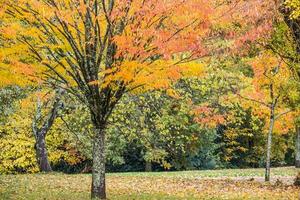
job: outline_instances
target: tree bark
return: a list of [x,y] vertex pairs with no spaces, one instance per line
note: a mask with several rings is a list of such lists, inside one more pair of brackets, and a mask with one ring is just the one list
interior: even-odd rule
[[296,149],[295,162],[295,166],[296,168],[300,168],[300,128],[297,124],[296,129]]
[[272,139],[273,129],[275,121],[274,106],[273,104],[271,108],[270,122],[268,134],[267,145],[267,151],[266,160],[265,177],[265,181],[270,181],[270,175],[271,159],[271,153]]
[[[51,172],[52,170],[48,158],[47,148],[46,145],[46,141],[45,139],[47,134],[50,130],[58,114],[58,110],[63,107],[61,100],[61,96],[64,94],[64,90],[58,90],[55,97],[54,102],[51,109],[46,118],[47,119],[43,119],[42,114],[42,104],[40,99],[38,97],[37,104],[37,108],[36,113],[32,122],[32,128],[33,134],[35,138],[35,142],[36,158],[41,172]],[[44,121],[41,127],[38,126],[38,123],[42,121]]]
[[106,199],[106,195],[105,174],[105,128],[99,128],[101,129],[96,129],[96,130],[93,147],[93,160],[92,179],[91,198],[94,199],[99,199],[104,200]]
[[36,148],[36,154],[37,160],[39,167],[40,171],[43,172],[51,172],[52,170],[52,169],[49,162],[48,157],[47,149],[46,147],[45,134],[41,133],[39,134],[37,134],[36,143],[35,150]]
[[151,161],[146,161],[145,166],[145,171],[148,172],[152,172],[152,165]]

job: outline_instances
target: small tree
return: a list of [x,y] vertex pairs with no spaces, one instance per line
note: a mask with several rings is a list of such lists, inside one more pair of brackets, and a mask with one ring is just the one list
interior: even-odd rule
[[277,123],[277,129],[283,133],[288,131],[293,125],[293,120],[289,118],[292,115],[287,115],[292,112],[285,103],[285,99],[289,96],[287,92],[290,88],[288,88],[289,82],[291,79],[288,68],[284,63],[280,62],[279,58],[267,52],[262,52],[251,64],[254,72],[254,76],[251,89],[245,93],[247,93],[246,95],[239,93],[236,94],[242,99],[246,100],[256,109],[259,114],[267,117],[268,118],[267,122],[268,128],[266,152],[266,164],[265,181],[270,181],[271,152],[272,141],[272,137],[276,121],[285,116],[286,122],[284,127],[280,127],[280,123]]
[[[299,82],[300,72],[300,6],[300,2],[296,0],[284,0],[280,10],[283,15],[284,19],[285,22],[288,27],[291,37],[292,35],[292,40],[285,41],[285,42],[286,43],[281,46],[291,45],[288,43],[293,43],[293,50],[294,54],[287,56],[286,52],[281,50],[280,52],[276,49],[283,58],[290,62],[291,70],[293,73],[297,78],[297,82]],[[300,133],[299,122],[297,121],[295,127],[296,125],[296,147],[295,166],[300,169]],[[298,96],[296,104],[297,103],[298,105],[299,98]],[[295,105],[292,106],[295,107]],[[296,99],[291,99],[294,100]]]

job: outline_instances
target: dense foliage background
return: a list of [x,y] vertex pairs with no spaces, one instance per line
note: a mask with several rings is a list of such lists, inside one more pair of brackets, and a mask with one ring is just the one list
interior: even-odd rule
[[[251,107],[244,108],[240,103],[225,104],[219,101],[220,97],[228,94],[230,88],[226,88],[228,83],[224,74],[219,73],[200,80],[196,78],[180,80],[171,91],[160,90],[141,94],[131,94],[124,97],[110,119],[111,125],[108,129],[106,152],[107,156],[107,169],[112,172],[131,171],[148,171],[234,168],[263,167],[265,162],[265,155],[266,135],[264,129],[266,121],[263,117],[255,113]],[[33,87],[25,90],[18,87],[1,88],[1,104],[9,104],[2,113],[8,113],[1,121],[1,136],[0,140],[1,154],[0,173],[29,173],[38,171],[34,148],[35,143],[32,133],[32,120],[35,113],[36,104],[32,99]],[[49,152],[49,158],[54,170],[70,173],[90,172],[92,160],[91,156],[92,146],[91,140],[92,132],[92,127],[87,110],[68,96],[64,96],[64,107],[59,111],[59,116],[46,139]],[[274,137],[272,160],[273,166],[285,166],[294,164],[295,142],[295,131],[292,129],[285,133],[276,130]],[[201,105],[208,106],[207,101],[218,109],[210,111],[216,113],[226,113],[226,119],[218,120],[211,124],[201,120],[215,120],[202,109],[203,119],[195,120],[199,114],[194,110]],[[47,102],[43,107],[45,114],[49,109],[51,103]]]

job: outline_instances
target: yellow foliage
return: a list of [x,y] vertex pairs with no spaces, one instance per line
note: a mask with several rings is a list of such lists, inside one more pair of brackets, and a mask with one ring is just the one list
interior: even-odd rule
[[34,138],[31,134],[30,129],[30,120],[18,115],[14,115],[9,118],[11,118],[11,122],[1,127],[0,132],[1,137],[0,138],[0,146],[1,150],[0,159],[0,173],[10,173],[15,172],[20,170],[25,171],[31,173],[36,172],[39,170],[36,164],[36,159],[34,149]]
[[[39,171],[35,155],[35,148],[34,150],[35,140],[32,131],[32,115],[35,109],[33,102],[33,98],[32,96],[20,103],[20,110],[9,117],[8,122],[0,128],[0,147],[1,151],[0,158],[0,174],[24,172],[33,173]],[[82,161],[83,157],[79,154],[68,140],[68,136],[65,130],[62,129],[64,123],[60,120],[56,120],[56,122],[48,134],[47,133],[46,141],[49,159],[51,163],[55,165],[62,160],[71,165],[74,165]]]
[[286,7],[292,10],[290,17],[293,19],[298,19],[300,16],[300,1],[298,0],[285,0],[284,2]]

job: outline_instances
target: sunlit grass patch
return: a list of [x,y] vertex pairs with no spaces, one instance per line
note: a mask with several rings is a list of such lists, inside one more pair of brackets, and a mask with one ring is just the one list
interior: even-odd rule
[[[249,168],[251,169],[233,169],[211,170],[191,171],[175,172],[153,172],[149,173],[145,172],[123,173],[117,173],[109,174],[109,176],[131,176],[154,177],[158,176],[159,177],[164,177],[185,178],[206,178],[210,177],[214,178],[227,177],[263,177],[265,172],[265,169],[261,168],[257,169],[253,169]],[[284,167],[280,168],[272,168],[271,173],[274,176],[296,176],[298,171],[296,168],[292,167]]]

